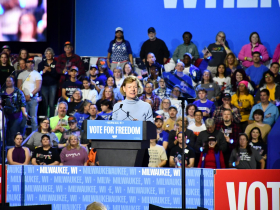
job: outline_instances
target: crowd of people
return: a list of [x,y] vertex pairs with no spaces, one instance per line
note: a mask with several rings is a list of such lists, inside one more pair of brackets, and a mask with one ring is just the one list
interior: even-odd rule
[[[140,74],[135,71],[130,43],[124,39],[123,29],[119,26],[115,31],[115,38],[110,42],[107,58],[99,58],[96,65],[91,65],[87,73],[80,57],[73,53],[73,46],[71,42],[64,42],[64,52],[56,58],[52,48],[47,48],[44,53],[45,57],[39,65],[38,69],[34,69],[34,58],[26,49],[22,49],[18,55],[12,54],[9,46],[3,46],[0,60],[1,104],[4,108],[6,121],[5,132],[5,140],[9,146],[16,146],[8,151],[7,158],[9,164],[25,164],[42,165],[70,165],[93,166],[99,165],[98,151],[91,147],[91,142],[83,131],[86,120],[129,120],[150,121],[156,124],[157,139],[150,139],[149,157],[149,167],[181,167],[184,161],[186,167],[217,168],[228,168],[232,167],[246,169],[265,168],[267,153],[267,137],[279,116],[280,91],[279,82],[280,49],[278,45],[269,68],[263,64],[270,60],[267,51],[257,32],[253,32],[249,38],[250,43],[243,46],[237,57],[228,46],[224,32],[218,32],[215,42],[203,49],[204,58],[200,58],[197,48],[192,41],[192,35],[189,31],[183,34],[184,43],[178,46],[173,55],[173,59],[176,64],[175,69],[169,72],[165,71],[164,65],[169,59],[169,52],[163,40],[157,39],[154,27],[148,29],[149,38],[141,47],[140,57],[146,67]],[[32,133],[24,140],[27,121],[31,122]],[[38,106],[40,106],[44,116],[38,124]],[[186,141],[185,160],[182,160],[183,142]],[[184,98],[186,106],[182,107],[181,98]]]

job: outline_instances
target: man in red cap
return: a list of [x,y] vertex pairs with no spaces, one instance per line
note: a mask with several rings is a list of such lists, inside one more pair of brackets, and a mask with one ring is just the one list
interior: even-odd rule
[[83,75],[85,74],[84,67],[83,63],[80,57],[80,56],[77,55],[73,53],[73,46],[71,42],[69,41],[68,41],[64,43],[64,49],[65,53],[60,55],[58,58],[56,66],[56,70],[59,75],[60,73],[60,82],[59,80],[60,87],[61,89],[61,86],[65,80],[69,79],[68,75],[70,72],[70,68],[73,66],[77,66],[79,70],[78,73],[78,75]]

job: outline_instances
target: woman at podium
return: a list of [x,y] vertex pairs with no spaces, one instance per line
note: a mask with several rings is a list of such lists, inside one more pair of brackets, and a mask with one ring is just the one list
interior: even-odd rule
[[147,103],[141,100],[137,97],[137,95],[142,94],[143,90],[141,83],[137,77],[131,75],[131,76],[126,77],[122,84],[120,88],[120,92],[125,96],[125,100],[122,101],[115,104],[113,108],[113,115],[112,119],[114,120],[141,121],[154,121],[153,118],[153,113],[150,105]]

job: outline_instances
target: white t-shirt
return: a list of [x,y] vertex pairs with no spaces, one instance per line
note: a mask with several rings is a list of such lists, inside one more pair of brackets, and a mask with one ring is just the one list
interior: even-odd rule
[[86,100],[85,99],[89,100],[94,104],[96,104],[96,101],[98,97],[98,92],[96,90],[86,89],[82,89],[83,96],[82,100]]
[[162,111],[164,110],[160,110],[156,111],[156,113],[163,116],[164,117],[164,121],[168,119],[169,117],[169,113],[167,112]]
[[220,86],[222,86],[224,82],[225,84],[226,82],[226,86],[229,86],[231,83],[231,78],[229,77],[222,78],[216,77],[213,78],[214,82],[215,82]]
[[167,157],[166,152],[163,146],[159,145],[156,145],[151,147],[148,149],[149,157],[150,155],[148,167],[157,167],[163,160],[167,160]]
[[190,125],[189,124],[188,129],[193,131],[196,136],[198,136],[200,132],[206,130],[206,128],[205,124],[203,124],[200,126],[199,127],[195,125],[195,123]]
[[[26,70],[19,74],[18,79],[21,79],[23,83],[22,85],[22,89],[25,95],[28,95],[33,92],[36,87],[36,81],[38,80],[42,80],[42,75],[41,77],[40,73],[35,70],[34,70],[30,72]],[[38,92],[37,94],[34,96],[38,96]]]

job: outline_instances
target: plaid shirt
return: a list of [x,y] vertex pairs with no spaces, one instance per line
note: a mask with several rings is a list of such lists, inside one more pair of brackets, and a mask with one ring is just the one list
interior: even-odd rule
[[[218,123],[223,122],[223,117],[222,119],[223,112],[225,109],[222,104],[221,106],[217,107],[215,111],[214,110],[213,118],[215,121],[215,123]],[[240,123],[241,119],[241,115],[239,110],[236,106],[232,105],[230,105],[232,110],[233,120],[236,123]]]
[[163,88],[165,89],[159,88],[158,88],[154,90],[153,93],[154,94],[156,95],[161,99],[165,97],[168,97],[169,98],[171,94],[172,90],[168,88]]
[[[232,144],[228,143],[229,150],[230,148],[231,150],[235,148],[238,140],[239,134],[240,133],[242,132],[239,126],[239,124],[237,124],[233,122],[232,122],[230,126],[233,129],[227,133],[229,133],[229,138],[234,140],[234,143]],[[227,132],[224,130],[228,128],[225,128],[225,126],[224,122],[219,122],[221,123],[216,123],[216,127],[215,128],[216,130],[220,130],[221,132],[225,134]]]
[[[57,73],[61,75],[60,77],[59,84],[63,84],[66,78],[66,76],[63,72],[64,69],[66,65],[67,61],[67,59],[66,54],[62,54],[58,57],[56,65],[56,69]],[[83,75],[85,74],[84,65],[80,57],[81,56],[75,55],[77,54],[72,54],[71,58],[70,58],[69,62],[71,62],[71,66],[77,66],[79,70],[78,75],[79,76]]]
[[[159,106],[161,102],[161,99],[156,95],[152,93],[151,97],[148,99],[151,99],[152,100],[154,105],[153,104],[152,110],[155,111],[159,110]],[[138,98],[141,99],[143,101],[144,101],[149,98],[146,97],[146,94],[144,94]]]

